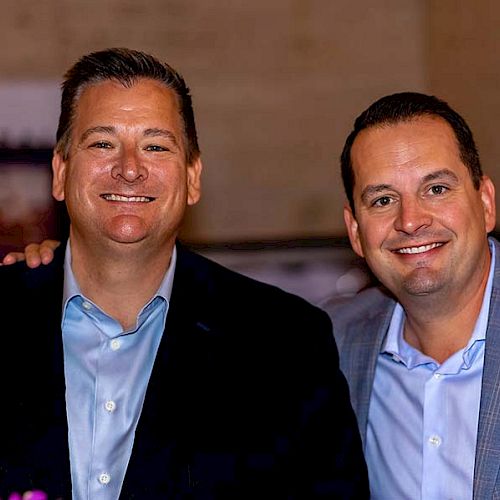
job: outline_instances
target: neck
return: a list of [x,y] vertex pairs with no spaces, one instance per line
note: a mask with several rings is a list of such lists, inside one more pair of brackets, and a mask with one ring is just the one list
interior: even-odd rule
[[95,245],[82,244],[78,238],[71,234],[70,239],[72,260],[71,264],[73,272],[83,294],[95,303],[105,312],[119,322],[126,331],[135,325],[138,313],[153,296],[158,289],[169,267],[174,245],[174,240],[166,247],[159,249],[145,249],[143,245],[125,244],[113,244],[106,248]]

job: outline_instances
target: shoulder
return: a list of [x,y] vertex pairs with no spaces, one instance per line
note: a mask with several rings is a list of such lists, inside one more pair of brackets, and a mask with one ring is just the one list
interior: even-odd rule
[[395,304],[394,300],[386,289],[380,286],[374,286],[365,289],[353,295],[347,296],[331,296],[324,300],[319,306],[326,311],[331,318],[334,325],[339,325],[363,318],[373,318],[379,315],[381,311],[385,311],[389,307]]
[[326,313],[302,298],[235,272],[197,254],[183,251],[179,252],[170,309],[176,316],[202,324],[211,347],[217,346],[213,355],[218,357],[221,365],[230,364],[236,360],[237,365],[230,368],[236,372],[242,371],[266,380],[267,384],[283,382],[281,389],[288,391],[299,386],[331,384],[333,378],[338,377],[338,356],[330,319]]
[[326,311],[332,321],[335,337],[338,343],[342,345],[343,339],[347,336],[353,338],[354,336],[371,335],[373,330],[377,325],[384,324],[387,318],[392,312],[395,306],[396,302],[387,290],[381,286],[372,286],[361,291],[351,296],[346,296],[342,297],[334,296],[328,298],[318,305]]
[[218,331],[231,335],[238,331],[238,338],[248,338],[257,343],[262,342],[267,346],[280,345],[300,350],[299,346],[326,345],[333,343],[333,338],[331,322],[328,316],[323,310],[300,297],[282,290],[275,286],[261,282],[238,273],[195,253],[184,250],[179,252],[173,292],[179,305],[188,303],[191,310],[201,312]]
[[300,297],[285,291],[276,286],[259,281],[232,270],[196,253],[184,249],[178,252],[178,276],[197,283],[200,291],[216,300],[223,299],[226,304],[234,304],[238,309],[244,304],[253,309],[261,308],[266,309],[287,308],[288,315],[293,315],[296,310],[322,314],[321,309]]
[[31,294],[39,294],[45,297],[52,289],[58,288],[62,285],[63,273],[62,263],[64,254],[63,250],[57,249],[55,259],[48,265],[41,265],[34,269],[29,268],[24,262],[20,262],[6,266],[0,266],[0,282],[2,285],[0,288],[0,296],[4,304],[7,302],[17,301],[21,298],[26,302],[29,298]]

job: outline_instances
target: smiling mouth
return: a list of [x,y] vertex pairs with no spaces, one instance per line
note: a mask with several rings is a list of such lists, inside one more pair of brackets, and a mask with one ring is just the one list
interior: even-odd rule
[[154,201],[155,199],[154,197],[142,196],[128,196],[106,193],[99,196],[107,201],[125,202],[140,203],[148,203]]
[[406,247],[395,250],[394,251],[395,253],[404,254],[418,254],[423,253],[442,246],[445,244],[441,242],[437,242],[439,243],[434,243],[426,245],[417,246],[411,247]]

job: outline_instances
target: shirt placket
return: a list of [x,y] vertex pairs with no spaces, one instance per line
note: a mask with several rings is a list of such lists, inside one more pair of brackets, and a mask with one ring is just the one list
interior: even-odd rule
[[96,378],[94,430],[94,443],[93,447],[89,480],[89,488],[90,498],[98,500],[107,500],[118,498],[122,478],[114,463],[108,461],[111,455],[108,448],[113,441],[109,439],[113,434],[113,423],[119,416],[119,402],[113,395],[119,393],[116,384],[121,382],[113,376],[119,359],[124,353],[124,342],[127,337],[117,334],[120,329],[116,322],[103,314],[99,314],[102,327],[109,332],[115,331],[112,338],[102,334],[102,341],[97,368]]
[[443,481],[446,482],[446,475],[443,466],[443,454],[445,453],[448,436],[447,429],[447,415],[446,394],[445,375],[441,374],[438,370],[434,371],[425,384],[424,389],[423,422],[423,434],[422,438],[423,450],[422,490],[422,499],[429,500],[441,500],[445,499],[443,488]]

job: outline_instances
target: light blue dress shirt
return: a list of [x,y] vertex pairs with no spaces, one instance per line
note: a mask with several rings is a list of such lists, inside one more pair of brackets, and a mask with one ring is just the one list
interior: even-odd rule
[[121,325],[82,294],[71,268],[71,253],[69,242],[65,254],[62,328],[66,390],[66,402],[69,431],[69,443],[73,499],[111,500],[118,499],[133,446],[136,426],[141,413],[147,387],[159,344],[163,334],[173,282],[176,259],[175,249],[167,272],[156,294],[142,309],[137,318],[136,326],[124,332]]
[[[365,454],[368,463],[371,494],[373,499],[393,500],[464,500],[473,498],[473,477],[485,343],[494,268],[492,263],[481,309],[471,337],[465,348],[455,353],[440,365],[436,361],[409,345],[403,338],[404,312],[399,303],[395,308],[384,345],[378,358],[369,409]],[[493,264],[495,260],[495,247],[490,243]]]

